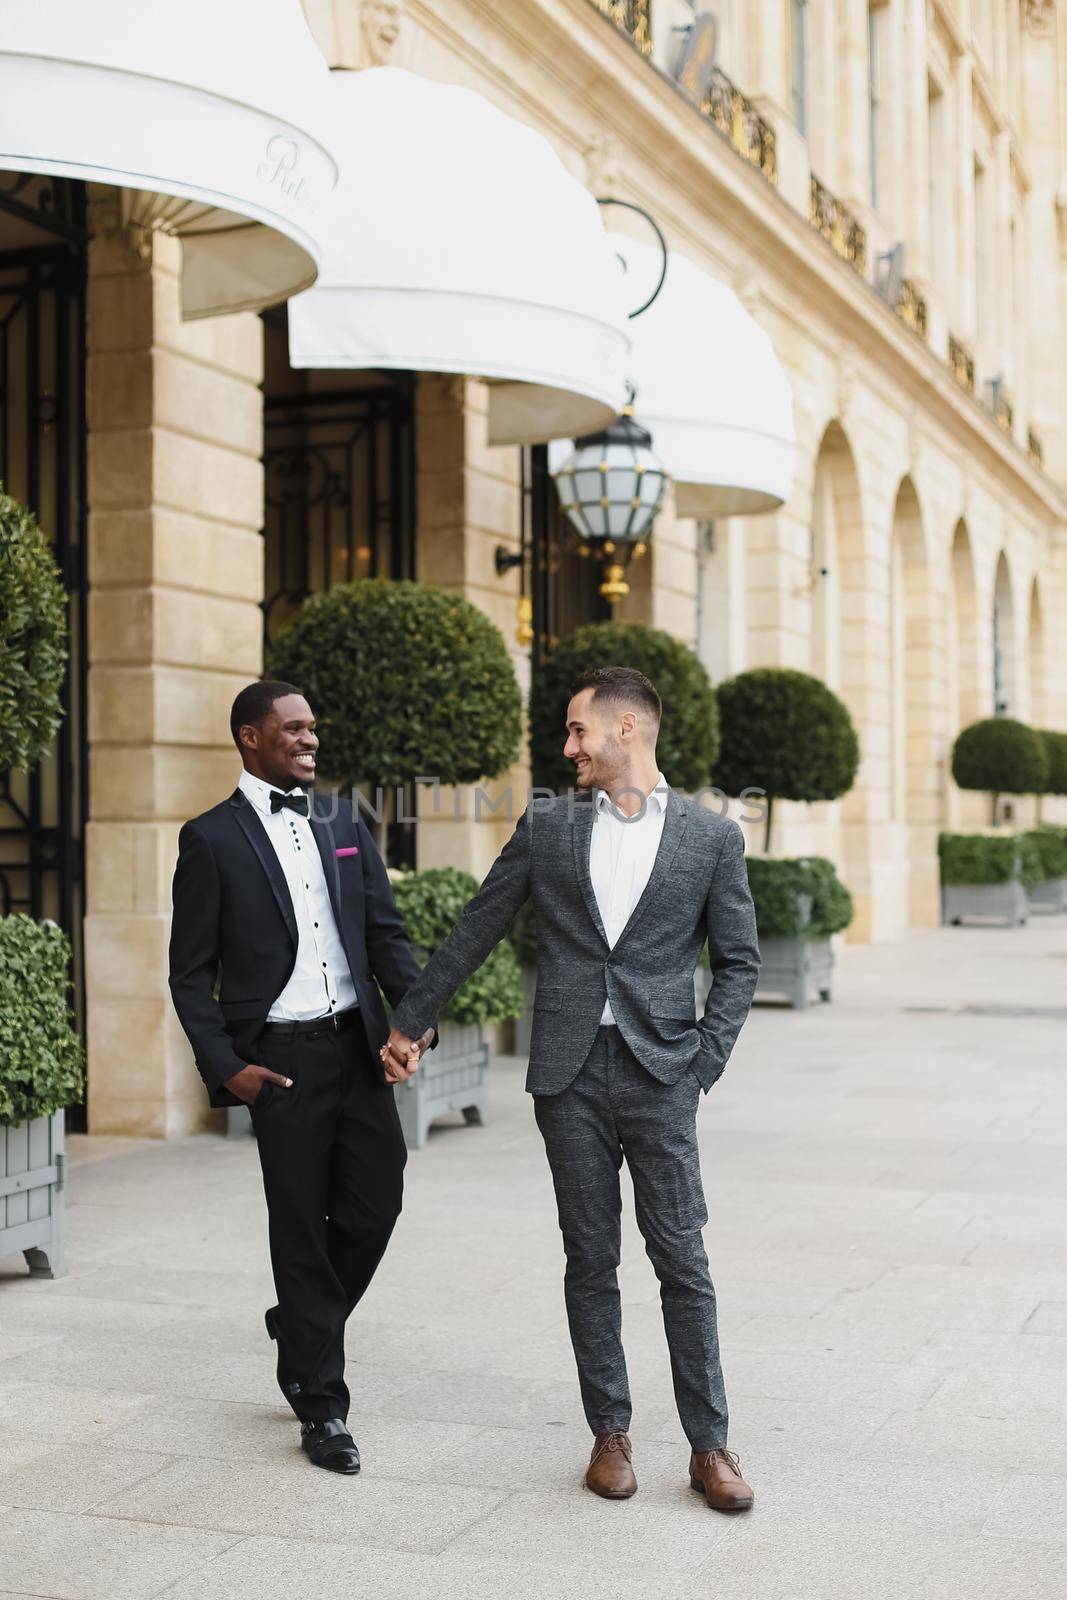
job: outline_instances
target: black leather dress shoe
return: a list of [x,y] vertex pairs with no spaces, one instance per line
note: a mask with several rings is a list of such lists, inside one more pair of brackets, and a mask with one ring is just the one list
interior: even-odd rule
[[323,1421],[303,1423],[301,1427],[301,1446],[313,1464],[331,1471],[351,1475],[360,1472],[360,1459],[358,1450],[344,1422],[338,1419],[331,1419]]
[[284,1353],[278,1321],[278,1306],[266,1310],[264,1319],[267,1332],[272,1341],[276,1342],[278,1350],[277,1365],[277,1381],[280,1389],[289,1404],[295,1409],[295,1402],[301,1391],[300,1384],[290,1380],[285,1367]]

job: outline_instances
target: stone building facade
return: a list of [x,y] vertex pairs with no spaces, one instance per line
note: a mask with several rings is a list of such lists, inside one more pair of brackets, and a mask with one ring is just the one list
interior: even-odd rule
[[[986,821],[985,801],[954,790],[947,758],[960,725],[998,710],[1044,726],[1067,728],[1067,646],[1057,620],[1067,604],[1067,393],[1062,91],[1067,85],[1067,7],[1033,0],[757,0],[507,0],[306,0],[307,19],[330,66],[354,70],[382,62],[471,88],[548,137],[570,170],[595,193],[630,199],[653,213],[672,245],[730,285],[769,335],[793,385],[799,452],[795,491],[779,512],[705,525],[678,517],[669,501],[619,614],[663,627],[698,650],[714,680],[760,664],[814,671],[847,701],[862,739],[860,780],[844,802],[776,813],[776,854],[816,850],[835,859],[857,902],[852,938],[882,939],[937,920],[937,829]],[[269,437],[288,395],[278,313],[180,321],[175,241],[126,228],[111,191],[89,187],[86,252],[87,822],[85,829],[84,980],[90,1063],[89,1125],[95,1130],[170,1137],[208,1124],[202,1091],[166,994],[170,880],[180,822],[228,793],[237,774],[227,719],[233,692],[260,671],[273,523]],[[461,590],[501,626],[528,683],[518,570],[498,571],[498,546],[535,560],[534,452],[488,445],[486,386],[472,379],[417,374],[387,402],[365,373],[344,392],[381,426],[407,429],[412,524],[403,561],[414,576]],[[417,860],[486,871],[507,828],[455,819],[447,795],[438,817],[420,817]],[[679,53],[698,30],[714,42],[714,67],[698,56],[681,85]],[[302,379],[301,396],[344,386],[313,374]],[[707,383],[730,387],[731,373],[708,371]]]

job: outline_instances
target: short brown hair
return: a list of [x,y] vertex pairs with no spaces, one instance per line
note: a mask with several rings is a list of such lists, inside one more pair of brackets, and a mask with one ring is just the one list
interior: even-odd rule
[[594,701],[604,701],[615,706],[636,705],[659,723],[662,716],[662,703],[656,688],[648,678],[635,669],[622,666],[604,666],[587,670],[578,678],[572,691],[573,695],[592,688]]

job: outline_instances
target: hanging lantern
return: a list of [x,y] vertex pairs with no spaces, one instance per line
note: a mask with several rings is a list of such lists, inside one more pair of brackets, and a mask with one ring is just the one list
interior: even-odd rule
[[651,526],[662,505],[668,480],[665,470],[653,451],[651,434],[634,419],[632,405],[628,405],[606,430],[577,439],[573,453],[552,473],[563,509],[586,547],[603,561],[605,572],[599,592],[613,602],[630,592],[624,571],[630,560],[644,555]]

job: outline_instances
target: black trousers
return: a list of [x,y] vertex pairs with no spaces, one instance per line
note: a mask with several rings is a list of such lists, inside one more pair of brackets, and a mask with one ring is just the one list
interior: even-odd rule
[[344,1380],[344,1324],[364,1293],[382,1257],[401,1210],[406,1149],[392,1091],[371,1056],[361,1026],[343,1032],[287,1038],[263,1034],[258,1061],[293,1080],[291,1089],[265,1084],[252,1110],[268,1211],[270,1249],[278,1305],[274,1313],[287,1383],[299,1383],[299,1394],[290,1402],[301,1420],[347,1419],[350,1396]]

